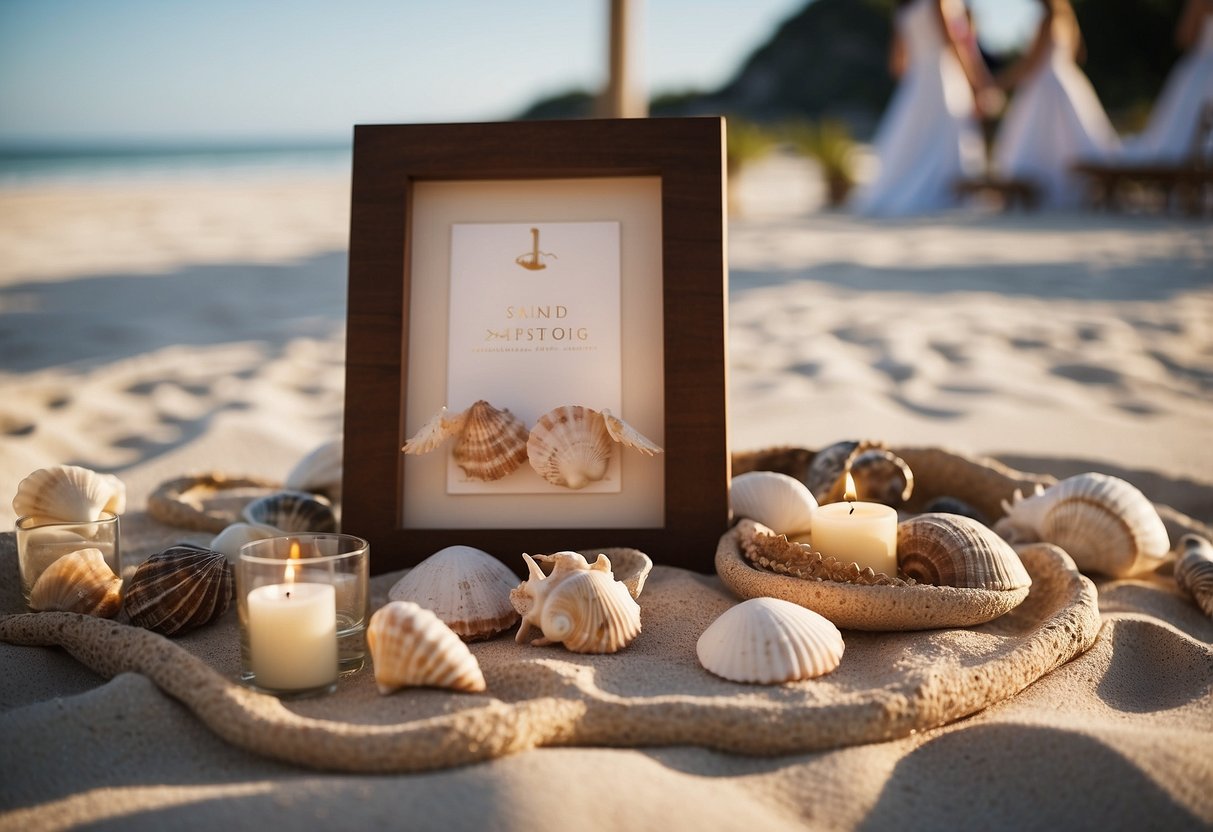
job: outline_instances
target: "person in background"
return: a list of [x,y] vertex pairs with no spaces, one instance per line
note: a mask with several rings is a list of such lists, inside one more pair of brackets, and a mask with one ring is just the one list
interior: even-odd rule
[[1125,143],[1124,156],[1128,160],[1173,163],[1185,161],[1196,152],[1210,152],[1209,144],[1198,149],[1197,129],[1204,109],[1213,106],[1213,0],[1187,0],[1176,29],[1176,42],[1185,53],[1175,64],[1154,107],[1145,130]]
[[1030,181],[1039,188],[1042,206],[1058,208],[1075,207],[1082,201],[1085,183],[1070,169],[1077,162],[1104,162],[1119,148],[1119,140],[1090,82],[1077,65],[1084,48],[1077,20],[1068,0],[1039,0],[1042,14],[1033,43],[1025,55],[1000,76],[999,85],[1014,94],[998,133],[993,154],[995,167],[1002,177]]
[[990,90],[994,83],[977,52],[956,40],[966,15],[962,0],[901,0],[896,11],[889,67],[900,80],[873,142],[879,166],[878,176],[857,191],[850,206],[859,214],[870,216],[903,216],[944,210],[957,205],[956,180],[981,174],[984,169],[983,141],[976,116],[978,103],[973,90]]

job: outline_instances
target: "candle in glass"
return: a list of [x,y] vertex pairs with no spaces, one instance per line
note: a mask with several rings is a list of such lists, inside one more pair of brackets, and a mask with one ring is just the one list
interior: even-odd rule
[[278,691],[304,691],[332,684],[337,679],[336,593],[332,584],[296,582],[294,563],[299,557],[299,544],[292,541],[290,557],[286,562],[283,583],[257,587],[248,593],[248,633],[252,667],[257,687]]
[[811,539],[813,547],[818,551],[836,558],[843,563],[855,562],[860,568],[871,567],[874,572],[897,576],[896,542],[897,534],[897,512],[892,507],[877,503],[857,501],[854,482],[847,471],[845,501],[819,506],[813,515]]

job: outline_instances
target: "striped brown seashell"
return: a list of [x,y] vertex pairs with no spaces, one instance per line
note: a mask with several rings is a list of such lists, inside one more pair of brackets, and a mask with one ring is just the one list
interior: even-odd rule
[[457,438],[451,455],[470,480],[494,481],[509,475],[519,468],[527,459],[528,432],[525,424],[507,409],[498,409],[485,400],[479,400],[464,411],[452,413],[444,407],[414,434],[402,447],[403,453],[417,455],[433,451],[450,438]]
[[1194,534],[1184,535],[1180,542],[1181,553],[1175,567],[1174,574],[1178,586],[1194,600],[1197,605],[1206,615],[1213,617],[1213,545],[1209,540]]
[[250,525],[271,526],[284,532],[335,533],[338,528],[335,512],[328,500],[318,495],[284,490],[254,499],[243,509],[243,517]]
[[1031,579],[1016,553],[1009,544],[987,527],[969,518],[954,514],[935,513],[919,515],[898,524],[897,553],[900,573],[921,583],[964,588],[978,588],[1005,591],[1031,586]]
[[96,548],[84,548],[58,558],[42,572],[31,588],[29,602],[30,608],[39,611],[56,611],[81,613],[111,619],[122,607],[121,589],[122,581],[107,564],[101,551]]
[[213,621],[226,612],[233,596],[233,574],[229,563],[222,553],[186,544],[171,547],[152,556],[138,567],[128,583],[124,605],[132,623],[166,636],[178,635]]

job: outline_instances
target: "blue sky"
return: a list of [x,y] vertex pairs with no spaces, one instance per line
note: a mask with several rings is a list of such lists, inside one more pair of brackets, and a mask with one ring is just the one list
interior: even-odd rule
[[[510,117],[539,96],[575,87],[598,88],[604,82],[606,57],[607,0],[131,0],[0,0],[0,141],[33,139],[346,138],[353,123],[492,120]],[[805,0],[647,0],[642,4],[641,69],[651,92],[714,87],[727,80],[750,51],[800,8]],[[1030,0],[973,0],[984,34],[997,43],[1013,42],[1031,30]]]

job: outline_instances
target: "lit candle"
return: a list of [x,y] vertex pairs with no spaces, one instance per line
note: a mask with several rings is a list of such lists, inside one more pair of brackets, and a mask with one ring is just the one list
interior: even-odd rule
[[836,558],[844,563],[856,562],[860,568],[871,567],[874,572],[895,576],[897,572],[896,541],[897,535],[897,514],[895,508],[877,503],[856,501],[855,487],[851,475],[847,471],[845,501],[819,506],[813,514],[811,538],[813,547],[818,551]]
[[283,583],[258,587],[250,591],[247,598],[249,645],[252,669],[258,687],[279,691],[301,691],[322,687],[332,683],[337,679],[336,595],[334,587],[328,584],[296,582],[294,561],[299,558],[299,544],[292,541],[290,557],[286,562]]

